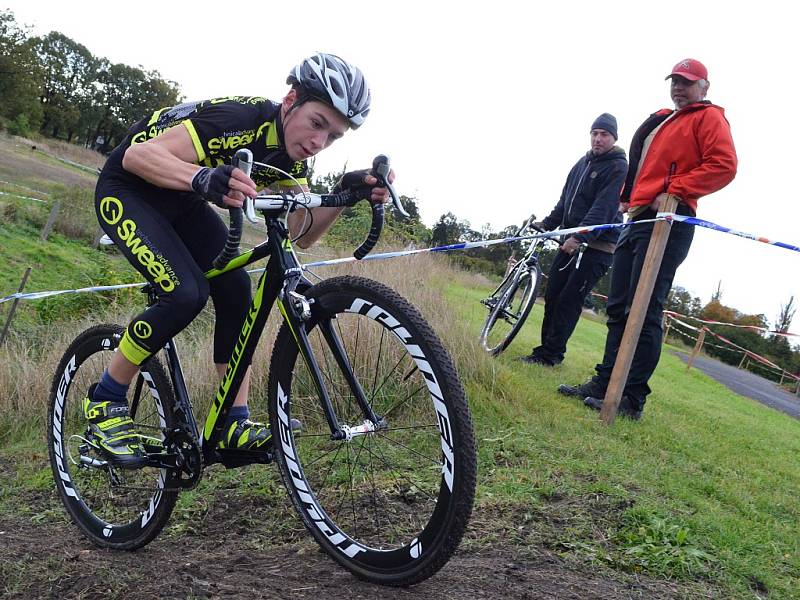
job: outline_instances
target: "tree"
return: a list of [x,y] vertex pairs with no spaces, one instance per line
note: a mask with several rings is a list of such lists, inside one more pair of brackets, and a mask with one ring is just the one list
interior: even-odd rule
[[156,109],[171,106],[177,103],[180,98],[178,83],[163,80],[157,71],[146,72],[141,69],[122,64],[112,64],[105,59],[100,59],[98,71],[98,79],[94,87],[94,106],[99,108],[92,111],[91,117],[83,126],[86,138],[87,145],[94,145],[98,138],[103,138],[102,151],[109,150],[119,143],[131,125]]
[[[782,335],[771,335],[768,341],[770,354],[780,366],[790,372],[795,372],[800,364],[800,353],[793,352],[788,339]],[[781,333],[788,333],[796,310],[794,303],[794,296],[791,296],[786,304],[782,305],[775,326],[775,330]],[[795,354],[799,355],[797,361],[795,361]]]
[[794,296],[791,296],[786,304],[781,306],[781,309],[776,324],[776,330],[782,333],[786,333],[789,331],[796,309],[794,305]]
[[695,316],[697,313],[697,306],[700,302],[699,298],[692,298],[691,294],[684,288],[678,285],[671,289],[666,302],[665,309],[688,316]]
[[465,233],[470,230],[468,221],[459,220],[453,213],[449,212],[442,215],[433,227],[431,243],[435,246],[449,245],[460,242]]
[[[35,130],[39,128],[42,118],[41,104],[38,99],[42,75],[32,41],[28,39],[27,32],[18,26],[11,11],[0,11],[0,117],[18,124],[26,124]],[[27,131],[19,130],[11,132],[26,135]]]
[[714,302],[714,301],[719,302],[721,301],[722,291],[722,281],[720,280],[717,287],[715,292],[712,294],[711,301]]
[[[758,328],[767,328],[767,319],[763,314],[751,315],[744,315],[732,307],[723,306],[717,299],[712,299],[700,312],[699,317],[706,320],[742,325],[748,325]],[[735,344],[759,355],[766,355],[768,348],[767,342],[760,331],[755,329],[735,328],[716,325],[706,325],[710,330],[724,337]],[[709,354],[713,355],[730,364],[738,364],[742,356],[741,352],[725,346],[720,347],[710,346],[706,349]]]
[[87,109],[92,105],[94,94],[93,82],[97,81],[98,61],[86,47],[58,32],[51,32],[44,37],[35,39],[35,47],[38,58],[44,72],[44,79],[40,94],[40,100],[43,106],[44,116],[41,128],[42,132],[55,137],[66,137],[68,141],[73,137],[81,116],[81,111]]

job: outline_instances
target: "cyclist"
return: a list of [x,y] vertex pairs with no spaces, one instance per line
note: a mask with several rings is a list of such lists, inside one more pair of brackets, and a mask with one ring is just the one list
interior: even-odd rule
[[[144,451],[128,412],[126,392],[140,365],[193,320],[211,297],[216,311],[213,359],[222,378],[252,298],[249,276],[242,269],[208,280],[203,276],[224,244],[228,230],[208,201],[227,207],[242,207],[245,197],[255,197],[258,187],[294,191],[307,190],[307,160],[332,144],[349,129],[358,129],[370,111],[371,93],[361,71],[336,55],[320,53],[305,59],[290,71],[287,81],[291,88],[280,103],[263,98],[234,96],[183,104],[155,111],[134,125],[108,159],[99,177],[94,201],[100,225],[135,268],[157,289],[158,301],[133,318],[100,381],[90,387],[83,408],[92,433],[103,454],[120,465],[135,467],[145,463]],[[267,426],[250,420],[247,402],[250,374],[249,368],[225,424],[220,447],[253,450],[263,449],[272,439]],[[337,218],[342,209],[316,207],[308,220],[301,210],[289,215],[289,232],[304,249],[318,240]],[[338,186],[355,191],[373,202],[386,202],[389,195],[366,170],[347,173]],[[230,164],[235,151],[250,148],[255,159],[291,174],[294,180],[274,170],[254,175],[255,181]]]

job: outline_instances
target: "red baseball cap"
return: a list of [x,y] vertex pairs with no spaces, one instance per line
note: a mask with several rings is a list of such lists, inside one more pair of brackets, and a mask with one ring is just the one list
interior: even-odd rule
[[700,79],[708,80],[708,73],[706,67],[700,62],[694,59],[688,58],[681,61],[674,66],[671,73],[664,79],[668,79],[674,75],[677,75],[691,81],[696,81]]

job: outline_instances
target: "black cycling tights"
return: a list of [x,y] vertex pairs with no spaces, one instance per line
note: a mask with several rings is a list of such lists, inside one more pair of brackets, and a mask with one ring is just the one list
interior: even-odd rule
[[131,263],[157,289],[158,301],[131,321],[120,344],[120,350],[133,364],[139,364],[163,347],[167,340],[185,328],[202,311],[210,294],[216,311],[214,339],[214,363],[228,363],[251,300],[251,282],[247,273],[240,269],[209,280],[203,276],[224,244],[228,229],[211,206],[195,194],[165,190],[142,182],[132,182],[130,177],[117,177],[105,172],[100,177],[96,192],[95,206],[101,226]]

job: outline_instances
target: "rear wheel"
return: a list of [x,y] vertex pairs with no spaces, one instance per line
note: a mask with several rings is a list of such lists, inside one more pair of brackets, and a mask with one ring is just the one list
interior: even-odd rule
[[481,346],[495,357],[505,350],[519,332],[526,320],[534,304],[537,295],[541,272],[537,264],[530,267],[520,264],[518,273],[512,273],[507,282],[503,285],[488,299],[482,302],[489,307],[489,315],[480,336]]
[[[313,287],[306,294],[313,312],[305,328],[338,421],[347,436],[333,441],[317,388],[287,324],[280,330],[272,355],[269,389],[270,419],[276,442],[276,454],[283,478],[295,506],[309,531],[328,554],[360,578],[387,585],[410,585],[431,576],[447,562],[461,540],[471,513],[475,490],[476,458],[471,418],[463,390],[448,353],[419,312],[395,292],[377,282],[357,277],[336,277]],[[352,390],[358,385],[378,418],[376,423],[366,418]],[[330,340],[332,334],[340,340],[345,360],[337,362]],[[341,364],[349,364],[358,383],[348,382]],[[289,426],[291,417],[299,420],[303,428],[293,431]]]
[[[130,550],[144,546],[158,534],[166,523],[176,502],[177,492],[165,490],[169,478],[166,470],[147,467],[136,469],[124,469],[110,465],[94,447],[88,434],[82,404],[90,385],[99,380],[121,338],[124,329],[117,325],[99,325],[86,330],[73,341],[60,362],[52,384],[48,417],[48,442],[50,459],[59,495],[70,517],[91,541],[102,547]],[[160,362],[153,357],[142,365],[139,374],[130,387],[128,399],[137,432],[147,437],[148,443],[157,447],[163,437],[162,428],[175,426],[171,386]]]

